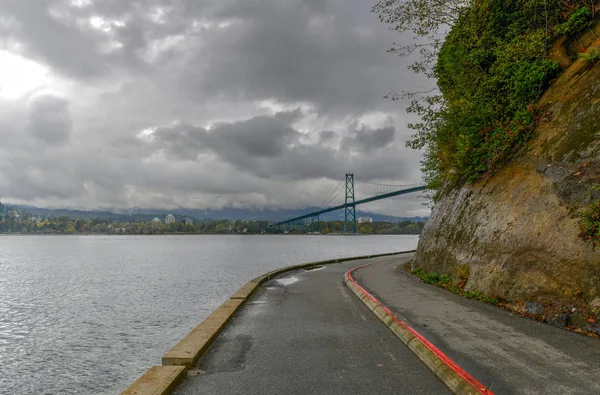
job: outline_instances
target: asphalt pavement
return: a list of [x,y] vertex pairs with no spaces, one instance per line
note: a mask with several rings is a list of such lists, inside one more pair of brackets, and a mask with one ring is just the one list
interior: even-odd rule
[[[368,261],[354,261],[347,263],[328,265],[318,270],[289,272],[264,284],[240,311],[178,388],[175,394],[372,394],[449,394],[448,390],[349,290],[343,283],[343,273]],[[387,261],[381,258],[370,261]]]
[[459,365],[496,394],[551,394],[580,395],[600,394],[600,340],[588,337],[518,316],[489,304],[463,298],[436,287],[421,282],[414,276],[406,272],[402,267],[411,256],[382,259],[376,264],[357,270],[353,275],[357,282],[376,297],[396,315],[418,331]]

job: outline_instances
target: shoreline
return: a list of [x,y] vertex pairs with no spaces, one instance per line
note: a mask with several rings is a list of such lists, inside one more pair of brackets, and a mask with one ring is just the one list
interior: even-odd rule
[[137,237],[160,236],[237,236],[241,237],[252,236],[354,236],[420,236],[420,234],[343,234],[339,233],[323,234],[299,234],[267,233],[263,234],[257,233],[250,233],[244,234],[240,233],[230,234],[204,233],[199,233],[195,234],[189,233],[175,233],[153,234],[143,235],[145,234],[119,234],[99,233],[95,234],[85,233],[72,234],[52,233],[48,234],[40,233],[0,233],[0,237],[7,236],[15,237],[16,236],[59,236],[63,237],[100,236],[124,236]]

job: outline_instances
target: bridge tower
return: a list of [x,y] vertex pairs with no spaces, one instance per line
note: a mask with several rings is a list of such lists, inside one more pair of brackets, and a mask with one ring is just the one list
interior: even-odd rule
[[346,182],[345,205],[344,228],[344,233],[347,233],[347,227],[349,220],[353,225],[354,233],[357,233],[356,210],[354,203],[355,202],[354,183],[354,175],[351,173],[346,173]]

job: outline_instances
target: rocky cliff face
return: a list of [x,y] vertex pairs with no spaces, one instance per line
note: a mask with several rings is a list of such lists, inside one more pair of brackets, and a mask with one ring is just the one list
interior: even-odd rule
[[444,196],[436,206],[423,232],[413,266],[457,277],[468,266],[469,276],[465,290],[476,290],[516,305],[544,306],[548,316],[568,307],[569,312],[582,311],[587,317],[600,312],[600,244],[579,238],[580,210],[600,198],[600,193],[592,187],[600,182],[600,64],[576,58],[575,51],[583,46],[587,48],[600,47],[600,40],[589,34],[569,42],[560,42],[552,49],[565,70],[540,101],[543,114],[527,152],[490,179],[475,186],[465,186]]

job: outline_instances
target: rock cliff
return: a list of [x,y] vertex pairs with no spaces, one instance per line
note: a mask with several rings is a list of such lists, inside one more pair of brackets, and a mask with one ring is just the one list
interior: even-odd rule
[[544,318],[551,321],[560,315],[562,325],[594,326],[590,317],[600,313],[600,244],[580,237],[580,211],[600,198],[600,193],[594,187],[600,183],[600,63],[576,58],[581,49],[600,48],[600,31],[595,29],[578,38],[558,41],[551,52],[565,70],[539,101],[540,117],[534,136],[520,157],[489,179],[472,186],[464,186],[448,193],[437,203],[421,237],[413,267],[450,275],[456,279],[468,267],[469,276],[465,289],[479,291],[515,306],[534,306],[532,314],[543,312]]

